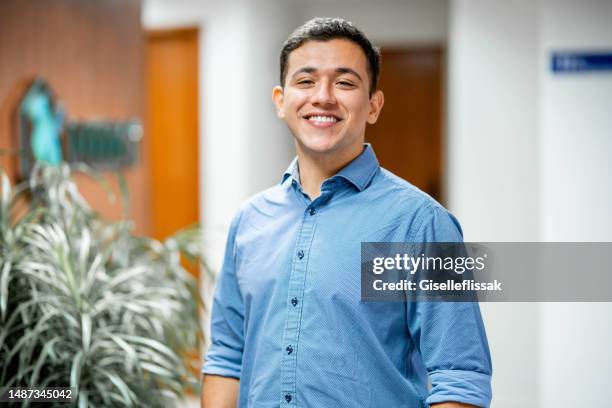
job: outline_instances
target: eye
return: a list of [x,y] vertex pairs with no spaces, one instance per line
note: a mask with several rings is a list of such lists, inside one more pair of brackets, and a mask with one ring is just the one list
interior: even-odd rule
[[349,88],[354,87],[354,84],[348,81],[342,80],[336,82],[337,84],[338,85],[344,88]]
[[306,86],[314,84],[314,81],[311,79],[300,79],[302,80],[298,80],[297,83],[299,85]]

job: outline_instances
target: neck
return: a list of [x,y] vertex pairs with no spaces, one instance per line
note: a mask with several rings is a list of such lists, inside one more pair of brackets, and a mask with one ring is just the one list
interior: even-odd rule
[[318,155],[308,153],[297,145],[297,151],[299,167],[300,183],[305,193],[313,200],[321,194],[320,190],[322,182],[331,177],[362,153],[363,149],[363,144],[360,145],[339,155],[338,153]]

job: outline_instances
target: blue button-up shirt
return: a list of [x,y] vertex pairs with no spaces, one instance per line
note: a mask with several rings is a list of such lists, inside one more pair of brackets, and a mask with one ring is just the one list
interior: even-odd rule
[[488,407],[491,399],[491,360],[478,304],[445,302],[362,302],[360,296],[360,245],[361,241],[418,242],[453,242],[463,240],[458,221],[435,201],[412,185],[380,167],[371,146],[366,145],[362,154],[321,185],[321,196],[311,201],[300,186],[297,159],[290,165],[280,184],[253,197],[241,209],[231,224],[223,265],[216,288],[212,311],[212,343],[203,368],[203,373],[240,378],[239,407],[330,407],[416,408],[439,402],[453,401]]

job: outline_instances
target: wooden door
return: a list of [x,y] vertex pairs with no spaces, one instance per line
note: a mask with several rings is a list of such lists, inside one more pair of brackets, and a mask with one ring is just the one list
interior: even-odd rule
[[382,48],[382,70],[379,85],[385,96],[385,103],[378,122],[367,129],[366,138],[373,146],[382,166],[427,192],[439,201],[443,201],[442,186],[443,163],[442,140],[443,118],[443,54],[440,48],[408,49],[386,49]]
[[199,182],[198,155],[198,29],[179,29],[147,32],[147,135],[150,139],[151,197],[151,220],[152,235],[158,239],[163,239],[174,232],[199,220],[198,199]]

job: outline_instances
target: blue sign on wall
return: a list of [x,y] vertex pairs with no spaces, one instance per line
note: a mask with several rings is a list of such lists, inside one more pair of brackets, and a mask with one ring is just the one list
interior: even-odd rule
[[608,71],[612,73],[612,51],[608,52],[553,52],[551,58],[551,70],[556,74],[567,73],[596,72]]

